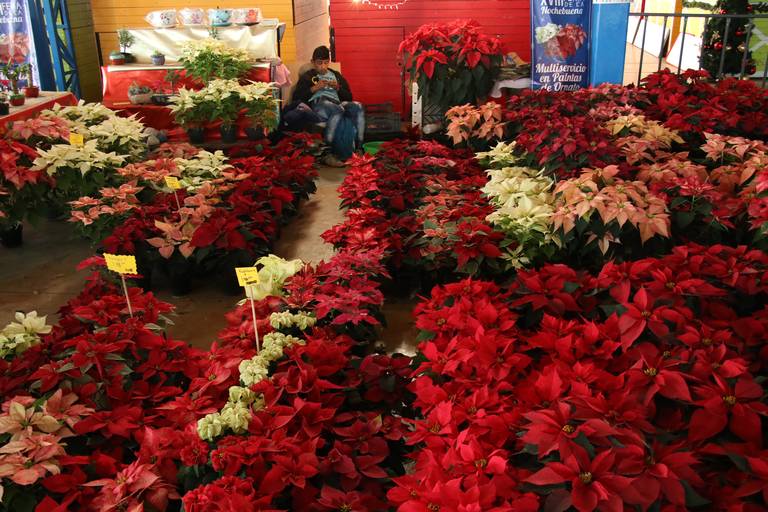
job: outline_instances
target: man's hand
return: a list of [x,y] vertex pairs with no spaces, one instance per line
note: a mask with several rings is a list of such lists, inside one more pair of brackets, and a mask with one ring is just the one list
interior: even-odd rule
[[324,80],[320,80],[314,85],[310,89],[312,93],[318,92],[320,90],[326,87],[328,83]]

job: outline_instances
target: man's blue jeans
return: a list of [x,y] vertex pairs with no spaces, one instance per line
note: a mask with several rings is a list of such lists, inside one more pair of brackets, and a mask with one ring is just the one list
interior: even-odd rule
[[357,130],[357,140],[358,146],[362,145],[364,138],[365,122],[363,105],[358,102],[343,102],[339,104],[326,100],[320,99],[313,104],[312,109],[320,118],[322,122],[326,122],[326,126],[324,135],[326,143],[331,144],[333,141],[334,134],[340,120],[344,117],[350,118],[354,124]]

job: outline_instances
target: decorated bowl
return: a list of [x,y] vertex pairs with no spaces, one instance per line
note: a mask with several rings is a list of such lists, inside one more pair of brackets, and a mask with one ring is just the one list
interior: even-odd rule
[[184,8],[179,11],[179,16],[182,24],[188,26],[199,26],[204,24],[204,10],[200,8]]
[[168,10],[152,11],[146,15],[145,20],[151,25],[156,28],[169,28],[173,27],[178,23],[176,18],[177,12],[174,8]]
[[231,19],[232,11],[229,9],[208,9],[208,18],[211,25],[218,26],[225,26],[231,24]]
[[237,24],[250,25],[259,23],[262,19],[260,8],[239,8],[232,11],[231,21]]

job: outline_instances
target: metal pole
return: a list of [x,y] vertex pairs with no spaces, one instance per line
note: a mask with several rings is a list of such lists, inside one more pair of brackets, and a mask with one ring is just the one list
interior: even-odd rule
[[721,53],[719,65],[717,78],[722,77],[723,73],[724,64],[725,56],[728,40],[731,18],[726,18],[726,24]]
[[766,59],[766,60],[764,64],[764,68],[762,82],[762,88],[766,88],[766,79],[768,75],[768,56],[767,54]]
[[682,64],[684,49],[684,45],[686,36],[688,17],[684,18],[683,26],[681,43],[677,74],[679,75],[681,72]]
[[664,18],[663,28],[661,36],[661,42],[659,55],[657,71],[660,71],[662,66],[663,57],[662,53],[665,48],[664,47],[666,33],[666,29],[668,21],[668,16],[665,15]]
[[638,75],[637,85],[639,86],[641,82],[642,74],[642,67],[645,50],[645,42],[647,31],[648,17],[645,18],[643,35],[641,45],[641,51],[639,64]]
[[747,57],[749,53],[749,44],[753,25],[750,21],[748,24],[746,37],[744,42],[745,48],[744,54],[742,58],[742,62],[740,72],[740,79],[743,79],[745,75]]

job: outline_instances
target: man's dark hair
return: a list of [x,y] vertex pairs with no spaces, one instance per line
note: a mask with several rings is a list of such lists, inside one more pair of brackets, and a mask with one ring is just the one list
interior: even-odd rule
[[318,60],[330,60],[330,50],[325,46],[319,46],[313,51],[312,58],[313,61]]

